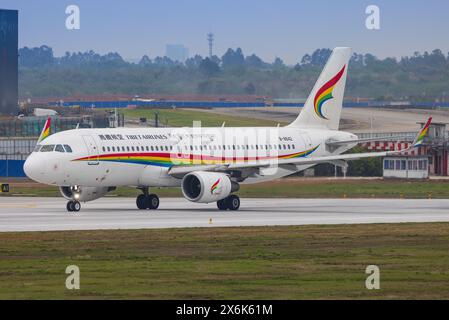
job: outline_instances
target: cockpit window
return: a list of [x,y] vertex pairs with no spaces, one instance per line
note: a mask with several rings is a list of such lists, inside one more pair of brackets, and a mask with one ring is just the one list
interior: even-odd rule
[[33,151],[34,152],[39,152],[39,151],[42,146],[43,145],[38,145],[40,144],[36,145]]
[[56,144],[55,150],[56,152],[60,152],[64,153],[65,152],[63,146],[59,144],[57,146]]
[[64,147],[66,151],[66,152],[71,153],[73,152],[71,147],[69,145],[65,144]]
[[52,152],[54,150],[55,146],[56,145],[43,145],[41,149],[40,148],[40,152]]

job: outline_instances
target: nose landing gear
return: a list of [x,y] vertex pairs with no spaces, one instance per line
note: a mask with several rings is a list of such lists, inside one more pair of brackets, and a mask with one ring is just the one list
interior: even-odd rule
[[68,201],[66,206],[67,210],[67,211],[72,212],[76,212],[80,211],[81,207],[81,205],[79,201],[73,200],[69,200],[71,201]]
[[159,199],[157,195],[155,194],[149,194],[149,188],[142,188],[143,194],[139,195],[136,199],[136,204],[138,208],[138,209],[142,210],[147,209],[157,209],[159,205]]

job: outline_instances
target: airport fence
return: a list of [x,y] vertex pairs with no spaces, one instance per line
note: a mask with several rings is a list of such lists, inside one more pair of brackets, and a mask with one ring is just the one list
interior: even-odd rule
[[[45,117],[25,117],[23,118],[17,118],[4,120],[0,120],[0,137],[38,137],[42,129],[47,118]],[[111,123],[111,118],[106,115],[96,115],[92,116],[66,117],[52,117],[51,126],[51,133],[74,129],[78,126],[82,128],[104,128],[114,126]],[[124,126],[124,120],[123,115],[119,115],[118,120],[118,126]]]
[[[189,101],[167,100],[148,101],[134,100],[116,100],[104,101],[100,100],[96,101],[82,101],[58,102],[48,104],[54,107],[77,107],[94,109],[97,108],[108,108],[112,109],[117,108],[139,107],[158,108],[231,108],[254,107],[304,107],[304,102],[259,101],[253,102],[221,101]],[[392,101],[365,101],[361,102],[353,101],[344,101],[343,106],[347,108],[372,108],[381,107],[388,108],[392,107],[399,108],[449,108],[449,102],[410,102],[406,101],[402,102]]]
[[23,165],[25,161],[28,156],[33,150],[37,142],[37,138],[0,138],[0,177],[24,177],[26,176],[23,170]]

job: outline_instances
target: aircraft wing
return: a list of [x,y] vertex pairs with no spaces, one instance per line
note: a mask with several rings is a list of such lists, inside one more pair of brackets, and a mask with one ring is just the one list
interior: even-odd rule
[[399,135],[397,136],[380,137],[374,138],[355,139],[345,140],[330,140],[326,141],[326,144],[331,145],[342,145],[356,143],[362,143],[374,141],[392,141],[407,140],[411,140],[409,136],[404,135],[400,136]]
[[394,151],[374,152],[343,154],[327,156],[284,159],[259,160],[246,162],[232,162],[216,164],[200,165],[184,165],[174,166],[169,169],[168,174],[175,176],[181,176],[194,171],[206,171],[225,172],[235,170],[255,168],[263,168],[282,165],[304,165],[344,161],[349,161],[372,157],[381,157],[389,155],[396,155],[421,145],[423,139],[427,132],[431,122],[432,118],[429,118],[425,126],[419,131],[412,145],[408,148]]
[[169,169],[168,174],[175,176],[181,176],[194,171],[205,171],[224,172],[234,170],[253,168],[264,168],[279,165],[303,165],[325,163],[339,161],[348,161],[371,157],[380,157],[392,154],[397,154],[406,151],[405,150],[378,152],[359,153],[336,155],[331,156],[285,159],[264,160],[247,162],[225,163],[213,165],[186,165],[174,166]]

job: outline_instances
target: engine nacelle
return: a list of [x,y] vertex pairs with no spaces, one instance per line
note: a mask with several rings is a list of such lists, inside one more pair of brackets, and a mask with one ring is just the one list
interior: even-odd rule
[[60,187],[59,190],[63,197],[69,200],[76,200],[81,202],[85,202],[94,200],[99,198],[103,196],[108,192],[116,189],[116,187],[90,187],[72,186],[70,187]]
[[207,172],[199,171],[197,172],[192,172],[184,176],[181,186],[182,191],[185,198],[192,202],[207,203],[218,201],[225,198],[230,195],[230,193],[239,189],[239,185],[236,183],[231,181],[228,175],[221,173]]

